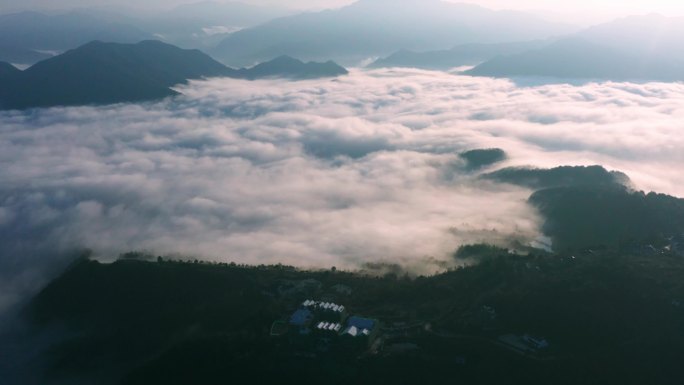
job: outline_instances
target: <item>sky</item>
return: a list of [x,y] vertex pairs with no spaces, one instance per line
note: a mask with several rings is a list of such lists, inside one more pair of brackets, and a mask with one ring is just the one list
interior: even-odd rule
[[515,1],[505,0],[474,0],[470,2],[497,9],[545,10],[561,12],[565,11],[578,12],[591,12],[607,10],[611,10],[615,12],[655,12],[671,14],[680,14],[684,13],[684,3],[677,0],[579,0],[568,1],[548,0],[519,0]]
[[[677,0],[578,0],[568,1],[545,0],[467,0],[463,2],[476,4],[495,9],[511,9],[532,11],[553,18],[561,19],[566,18],[574,20],[592,20],[598,17],[615,17],[624,15],[648,13],[660,13],[668,15],[684,15],[684,2]],[[79,6],[116,6],[139,7],[142,2],[147,7],[170,7],[184,3],[197,2],[185,0],[147,0],[143,2],[136,0],[61,0],[57,2],[53,0],[0,0],[0,12],[19,8],[32,9]],[[241,0],[242,2],[263,5],[287,6],[299,9],[317,9],[341,6],[353,2],[350,0]]]

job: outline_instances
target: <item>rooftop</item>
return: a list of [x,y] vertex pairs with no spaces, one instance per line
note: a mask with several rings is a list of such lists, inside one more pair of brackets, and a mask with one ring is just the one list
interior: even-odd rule
[[359,329],[365,329],[372,330],[375,326],[376,321],[371,319],[364,318],[355,316],[353,316],[349,318],[347,322],[347,326],[351,327],[355,327]]
[[345,308],[344,306],[333,303],[325,302],[319,302],[312,300],[307,300],[302,303],[303,307],[307,308],[311,308],[320,310],[324,310],[341,313],[344,312]]
[[304,326],[313,320],[313,314],[310,310],[306,309],[299,309],[294,312],[290,318],[289,323],[296,326]]

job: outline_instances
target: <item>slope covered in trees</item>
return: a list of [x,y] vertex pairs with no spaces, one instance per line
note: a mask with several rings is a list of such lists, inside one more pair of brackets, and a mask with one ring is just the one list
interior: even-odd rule
[[289,57],[283,57],[246,69],[236,70],[225,66],[198,50],[186,50],[157,41],[146,41],[136,44],[127,44],[92,42],[78,48],[39,63],[22,72],[5,63],[0,63],[0,109],[22,109],[40,107],[104,104],[153,100],[178,94],[171,87],[189,80],[210,77],[231,77],[251,80],[270,77],[281,77],[293,79],[301,79],[339,76],[347,73],[346,69],[332,62],[322,63],[305,63]]
[[[330,383],[414,383],[419,380],[437,384],[472,383],[585,384],[588,377],[602,384],[676,383],[684,337],[680,327],[684,314],[678,303],[684,296],[683,259],[665,254],[652,258],[608,252],[518,256],[493,249],[479,264],[431,277],[401,278],[391,274],[379,277],[336,271],[301,271],[281,266],[246,267],[169,261],[148,262],[126,259],[107,265],[85,260],[77,263],[37,296],[25,313],[31,327],[26,338],[51,330],[67,330],[55,344],[31,345],[31,351],[43,353],[16,367],[34,371],[36,361],[45,364],[41,380],[109,384],[217,384],[232,381],[271,384],[293,381],[313,385],[328,377]],[[268,336],[271,323],[292,311],[301,299],[324,297],[346,305],[351,311],[374,315],[383,322],[384,349],[374,356],[314,351],[291,340]],[[525,356],[499,343],[499,335],[533,333],[546,338],[552,346],[544,356]],[[398,352],[393,346],[417,346],[409,353]],[[334,289],[338,284],[349,288],[352,294],[343,294]],[[495,322],[488,321],[492,310],[496,315]],[[300,292],[290,290],[294,287],[309,287]]]

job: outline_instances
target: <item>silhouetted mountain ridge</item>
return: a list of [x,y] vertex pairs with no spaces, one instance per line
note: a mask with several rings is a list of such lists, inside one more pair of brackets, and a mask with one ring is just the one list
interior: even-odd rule
[[7,64],[0,67],[0,109],[22,109],[40,107],[103,104],[126,102],[135,102],[158,99],[178,94],[171,87],[189,80],[210,77],[232,77],[252,80],[267,77],[283,77],[293,79],[315,78],[342,75],[348,72],[333,62],[321,63],[305,63],[289,57],[282,57],[270,62],[266,62],[249,69],[234,70],[225,66],[198,50],[186,50],[158,41],[144,41],[137,44],[127,44],[92,42],[37,64],[24,71],[19,71]]
[[243,78],[252,80],[254,79],[274,77],[285,77],[295,79],[303,79],[338,76],[347,74],[348,72],[345,68],[340,66],[332,61],[324,62],[326,63],[310,62],[305,63],[299,60],[286,55],[283,55],[273,60],[259,64],[251,68],[238,70],[232,77]]
[[544,189],[561,187],[578,186],[629,186],[631,182],[628,176],[622,172],[614,171],[608,171],[604,167],[596,165],[597,166],[563,166],[550,169],[522,167],[513,167],[505,168],[483,175],[483,178],[535,189]]
[[17,109],[65,105],[104,104],[122,102],[133,102],[161,98],[177,94],[168,87],[190,79],[212,76],[220,76],[230,73],[227,68],[199,51],[184,50],[156,41],[145,41],[137,44],[125,44],[93,42],[50,59],[38,63],[14,77],[0,93],[0,107],[7,109]]

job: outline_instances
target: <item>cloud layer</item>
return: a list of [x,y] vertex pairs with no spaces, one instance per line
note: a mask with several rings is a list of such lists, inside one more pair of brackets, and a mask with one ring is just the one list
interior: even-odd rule
[[26,290],[35,287],[43,269],[75,249],[89,248],[105,259],[129,250],[147,250],[161,254],[193,255],[212,260],[246,263],[284,263],[302,266],[355,268],[369,261],[394,261],[424,272],[433,272],[461,243],[514,238],[526,242],[538,236],[539,217],[524,203],[530,191],[508,186],[485,184],[467,172],[456,154],[469,148],[502,147],[512,156],[507,165],[600,164],[629,173],[638,188],[682,195],[681,166],[684,162],[684,84],[611,84],[557,85],[522,88],[509,81],[455,76],[443,73],[412,70],[381,70],[369,72],[355,71],[349,76],[334,80],[296,82],[213,79],[178,87],[184,96],[152,104],[50,109],[0,113],[0,283],[7,296],[0,298],[0,310]]

